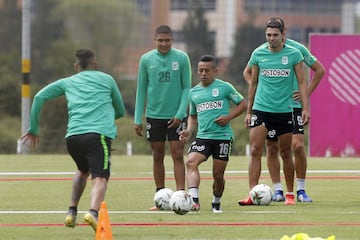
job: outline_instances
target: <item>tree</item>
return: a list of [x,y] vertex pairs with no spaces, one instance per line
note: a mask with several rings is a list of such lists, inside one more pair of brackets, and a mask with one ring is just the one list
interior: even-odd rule
[[63,19],[67,34],[77,48],[82,47],[87,47],[92,49],[96,52],[101,64],[103,70],[107,72],[112,73],[116,67],[120,65],[124,59],[122,51],[132,40],[140,24],[144,21],[141,14],[138,11],[134,2],[129,0],[125,0],[121,1],[115,0],[100,1],[96,0],[63,0],[56,10],[57,17]]
[[265,36],[264,29],[254,27],[251,23],[247,23],[240,26],[237,30],[235,37],[235,43],[234,47],[232,51],[232,55],[230,58],[228,69],[229,74],[232,78],[236,80],[237,85],[246,86],[246,83],[242,76],[243,71],[248,61],[253,50],[261,44],[265,42]]
[[18,8],[17,1],[9,0],[1,1],[0,16],[0,74],[1,78],[0,85],[0,108],[1,112],[0,121],[0,153],[16,152],[16,143],[20,133],[19,129],[21,124],[19,120],[21,113],[20,103],[21,83],[21,8]]
[[21,92],[20,83],[21,76],[20,69],[20,53],[15,48],[10,51],[8,50],[7,52],[0,55],[0,60],[1,64],[0,69],[0,74],[1,78],[0,85],[0,109],[1,113],[0,120],[0,153],[14,153],[16,150],[16,146],[17,140],[20,134],[20,108],[20,96]]
[[1,54],[6,53],[15,49],[19,51],[21,50],[21,9],[17,5],[17,1],[9,0],[4,0],[1,5],[0,12],[0,42],[1,42],[0,46],[0,50]]
[[0,69],[0,74],[1,78],[0,85],[0,107],[2,117],[7,115],[16,116],[20,116],[20,97],[21,69],[21,63],[20,59],[21,51],[21,10],[17,5],[16,1],[10,0],[4,0],[0,9],[0,60],[1,64]]
[[[34,70],[35,80],[40,86],[34,86],[33,90],[39,90],[40,87],[58,79],[58,78],[70,75],[74,73],[73,64],[75,59],[74,54],[76,48],[92,48],[96,53],[100,63],[100,69],[114,76],[115,70],[124,60],[122,51],[132,39],[132,35],[137,33],[132,29],[138,29],[137,26],[142,19],[141,15],[137,15],[136,5],[130,0],[119,1],[115,0],[100,1],[94,0],[37,0],[34,8],[33,25],[33,54]],[[41,117],[41,141],[39,147],[35,150],[38,152],[61,152],[65,151],[65,144],[58,144],[63,140],[66,129],[67,110],[65,98],[61,98],[55,100],[50,103],[45,105]]]
[[205,18],[205,11],[201,4],[197,4],[194,8],[189,8],[188,15],[185,21],[183,27],[183,31],[184,41],[186,45],[187,52],[189,56],[193,68],[193,72],[197,72],[197,63],[200,56],[206,54],[210,54],[214,55],[215,51],[215,41],[214,36],[208,29],[208,22]]
[[[54,17],[54,10],[61,4],[61,0],[32,0],[32,10],[31,39],[31,85],[36,87],[36,85],[42,86],[63,75],[72,73],[72,64],[69,60],[73,61],[73,58],[69,58],[73,52],[74,47],[68,39],[65,27],[62,19]],[[61,47],[61,51],[56,51],[55,47],[58,47],[59,42],[66,42],[66,49]]]

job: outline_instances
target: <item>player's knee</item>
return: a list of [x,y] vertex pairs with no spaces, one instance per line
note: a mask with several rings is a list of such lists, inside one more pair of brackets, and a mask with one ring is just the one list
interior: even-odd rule
[[175,161],[183,161],[183,155],[184,157],[183,151],[184,153],[183,149],[175,149],[177,150],[172,150],[171,153],[172,157],[174,160]]
[[278,153],[279,153],[279,149],[277,147],[273,147],[271,146],[267,148],[267,155],[270,157],[277,157]]
[[292,149],[294,153],[298,153],[304,151],[304,144],[302,142],[294,141],[292,144]]
[[224,172],[219,170],[213,170],[213,177],[215,182],[224,182]]
[[186,163],[186,168],[189,169],[193,169],[197,167],[197,163],[193,160],[192,160],[190,157]]
[[251,148],[251,156],[257,156],[262,155],[262,151],[263,151],[262,147],[260,147],[255,144],[253,144]]
[[292,154],[291,149],[285,148],[280,150],[280,156],[283,157],[281,158],[285,160],[286,159],[292,159]]
[[164,156],[164,152],[158,151],[153,151],[153,154],[152,152],[154,162],[163,162],[164,158],[165,154]]

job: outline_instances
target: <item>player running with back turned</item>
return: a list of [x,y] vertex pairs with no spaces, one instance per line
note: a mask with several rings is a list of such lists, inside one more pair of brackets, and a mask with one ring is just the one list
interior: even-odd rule
[[117,129],[115,120],[124,116],[125,110],[121,94],[115,81],[111,76],[98,70],[98,62],[93,51],[86,49],[81,49],[76,51],[76,60],[74,67],[77,73],[69,77],[66,77],[49,84],[41,90],[35,95],[30,115],[30,126],[27,131],[21,138],[25,143],[29,141],[31,146],[35,146],[39,140],[39,118],[43,105],[49,100],[62,96],[66,96],[68,111],[68,125],[67,132],[65,137],[68,151],[76,164],[78,170],[75,175],[72,182],[72,191],[69,209],[65,221],[65,226],[75,228],[79,202],[87,183],[89,175],[91,174],[92,187],[90,195],[90,209],[84,216],[84,221],[87,223],[96,231],[98,218],[98,213],[101,204],[104,200],[110,173],[111,141],[117,137]]

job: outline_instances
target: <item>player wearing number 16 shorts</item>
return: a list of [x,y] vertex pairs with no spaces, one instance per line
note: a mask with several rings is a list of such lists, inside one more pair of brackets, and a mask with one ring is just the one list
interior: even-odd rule
[[[224,174],[229,158],[233,136],[233,132],[230,125],[230,121],[238,116],[246,110],[246,102],[241,94],[230,84],[215,77],[217,70],[214,57],[210,55],[205,55],[200,58],[198,65],[198,74],[200,81],[197,85],[190,90],[190,108],[187,129],[180,133],[180,140],[187,143],[196,130],[197,134],[188,151],[188,160],[186,164],[187,170],[187,181],[189,194],[192,196],[194,203],[193,210],[200,210],[199,195],[200,176],[198,166],[212,155],[213,161],[213,189],[212,212],[217,213],[221,213],[220,202],[225,186]],[[231,110],[231,102],[236,106]]]

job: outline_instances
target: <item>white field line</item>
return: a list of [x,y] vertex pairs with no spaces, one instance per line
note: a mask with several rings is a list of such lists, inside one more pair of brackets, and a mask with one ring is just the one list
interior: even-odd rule
[[[76,172],[0,172],[0,176],[13,176],[32,175],[72,175]],[[307,173],[326,173],[355,174],[359,174],[360,170],[308,170]],[[230,170],[225,172],[227,174],[246,174],[249,172],[246,170]],[[140,172],[140,174],[152,175],[154,173],[150,172]],[[213,172],[209,171],[200,171],[200,173],[206,174],[210,174]],[[173,174],[172,170],[165,173],[168,174]],[[268,173],[268,171],[263,169],[262,173]]]
[[[26,210],[28,211],[20,210],[8,210],[6,211],[0,211],[1,216],[2,215],[9,214],[65,214],[68,212],[66,211],[44,211]],[[133,210],[135,211],[108,211],[109,214],[175,214],[171,211],[139,211]],[[241,214],[297,214],[297,212],[295,211],[272,211],[266,210],[268,211],[241,211]],[[360,212],[358,211],[354,211],[350,212],[334,212],[334,214],[360,214]],[[78,211],[78,213],[84,214],[88,212],[86,211]],[[197,212],[189,212],[189,214],[197,214]]]
[[[30,211],[31,210],[25,211],[17,210],[11,211],[7,210],[9,211],[0,211],[0,215],[2,214],[6,215],[4,214],[65,214],[68,212],[66,211],[34,211],[36,210]],[[171,211],[139,211],[133,210],[135,211],[108,211],[109,214],[175,214]],[[87,213],[87,211],[78,211],[78,213],[83,214]],[[196,212],[189,212],[189,214],[196,214]]]
[[[345,174],[354,173],[360,173],[360,170],[307,170],[307,173],[347,173]],[[225,173],[230,174],[248,174],[248,171],[246,170],[230,170],[225,172]],[[213,172],[209,171],[200,171],[200,173],[205,173],[210,174]],[[268,170],[263,170],[262,173],[268,173]],[[148,172],[150,173],[145,173],[148,174],[152,174],[152,172]],[[166,172],[169,173],[173,173],[171,172]],[[282,170],[281,171],[282,173]]]
[[[66,211],[44,211],[26,210],[27,211],[21,210],[12,211],[8,210],[9,211],[0,211],[0,214],[65,214],[68,212]],[[174,212],[168,211],[108,211],[109,214],[165,214],[172,213]],[[86,211],[78,211],[78,213],[84,214],[88,212]]]
[[74,172],[0,172],[0,176],[9,176],[26,175],[72,175],[76,173]]

